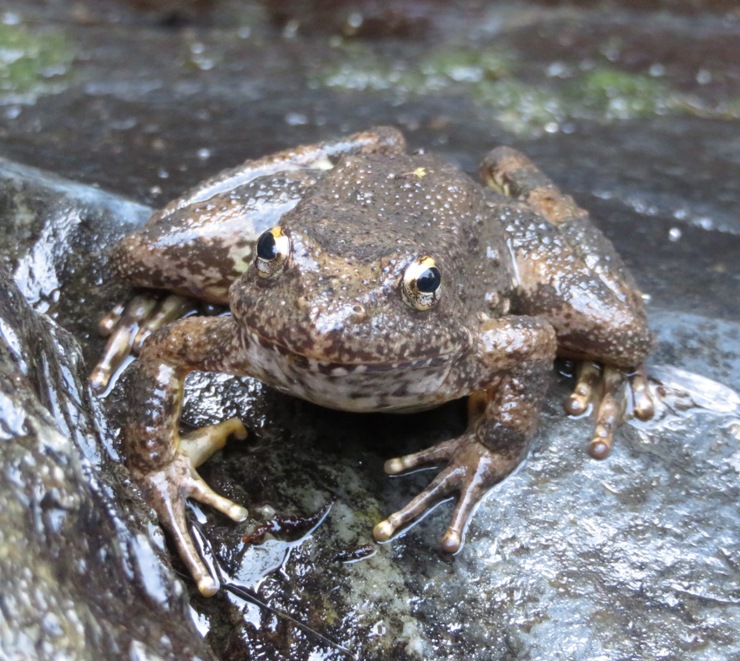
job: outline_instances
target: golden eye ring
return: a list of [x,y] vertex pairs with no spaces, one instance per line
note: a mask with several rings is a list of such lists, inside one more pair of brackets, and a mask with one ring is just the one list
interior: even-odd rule
[[442,278],[441,273],[433,258],[425,256],[416,260],[407,266],[404,272],[401,287],[404,300],[410,307],[422,311],[428,310],[438,302],[442,289]]
[[279,226],[277,226],[264,232],[257,241],[256,246],[256,252],[255,265],[259,276],[266,279],[272,278],[278,275],[284,268],[287,263],[291,249],[290,239]]

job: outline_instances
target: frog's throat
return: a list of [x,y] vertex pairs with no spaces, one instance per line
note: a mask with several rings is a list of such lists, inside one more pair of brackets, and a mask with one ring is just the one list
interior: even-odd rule
[[279,341],[266,337],[252,330],[248,330],[245,334],[246,346],[247,350],[258,346],[265,350],[272,351],[288,358],[296,368],[337,376],[341,373],[382,373],[437,368],[448,364],[454,358],[451,353],[439,353],[409,360],[400,359],[374,362],[370,361],[336,361],[328,360],[324,357],[297,352]]

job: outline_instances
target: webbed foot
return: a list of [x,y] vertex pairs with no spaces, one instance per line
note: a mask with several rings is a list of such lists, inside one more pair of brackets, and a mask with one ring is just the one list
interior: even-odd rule
[[582,415],[588,411],[589,406],[593,406],[595,414],[594,433],[588,447],[589,454],[596,459],[605,459],[610,453],[615,432],[625,420],[630,391],[632,396],[631,409],[633,415],[642,420],[649,420],[654,414],[654,403],[649,392],[647,375],[645,366],[641,365],[635,372],[629,375],[617,368],[586,361],[580,364],[575,389],[565,403],[565,411],[572,415]]
[[93,390],[99,393],[105,391],[112,376],[121,366],[129,356],[138,354],[143,343],[151,333],[168,323],[183,316],[194,309],[195,305],[190,299],[174,294],[162,297],[152,293],[143,293],[135,296],[125,305],[119,304],[99,322],[98,330],[101,335],[109,338],[102,356],[91,372],[89,379]]
[[459,497],[449,526],[441,541],[442,550],[454,554],[462,544],[463,532],[476,504],[491,488],[514,470],[521,460],[521,452],[504,453],[492,451],[475,438],[475,432],[469,432],[457,438],[443,442],[428,449],[402,457],[388,460],[384,467],[387,474],[397,474],[426,465],[447,462],[446,466],[425,489],[405,506],[374,527],[373,533],[376,540],[381,542],[389,540],[397,530],[418,519],[435,505],[455,491],[459,492]]
[[243,521],[248,515],[248,510],[213,491],[197,472],[189,456],[182,451],[178,451],[172,460],[160,468],[143,474],[135,474],[136,479],[144,489],[147,501],[157,514],[160,522],[169,533],[181,558],[194,579],[200,592],[205,596],[213,596],[220,587],[216,578],[212,577],[196,548],[188,528],[185,510],[186,499],[191,498],[211,506],[237,522]]

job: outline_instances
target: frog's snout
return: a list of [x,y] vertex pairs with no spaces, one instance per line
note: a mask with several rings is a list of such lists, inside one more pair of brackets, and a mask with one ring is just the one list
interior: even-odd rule
[[327,306],[322,310],[316,306],[314,301],[308,296],[301,296],[296,299],[296,307],[298,311],[304,314],[310,319],[317,320],[321,317],[330,316],[336,320],[357,324],[367,321],[368,315],[366,307],[358,302],[344,303],[333,308]]
[[345,303],[340,305],[334,306],[318,311],[318,314],[314,315],[309,314],[310,320],[310,325],[316,328],[320,333],[327,328],[338,329],[344,329],[351,334],[356,332],[352,329],[368,320],[368,314],[365,306],[359,303]]

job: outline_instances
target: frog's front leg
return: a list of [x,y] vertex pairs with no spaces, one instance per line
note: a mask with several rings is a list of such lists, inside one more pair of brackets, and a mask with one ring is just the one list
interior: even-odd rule
[[387,541],[399,529],[416,520],[440,501],[456,491],[460,494],[450,524],[442,540],[442,549],[454,554],[462,543],[463,531],[475,505],[490,488],[511,473],[523,459],[536,428],[540,407],[546,390],[547,374],[552,366],[556,350],[555,333],[549,324],[527,317],[515,317],[510,319],[490,320],[483,323],[478,335],[475,351],[457,367],[450,378],[473,381],[473,390],[468,403],[468,429],[460,437],[443,442],[431,448],[386,462],[385,469],[388,474],[397,474],[430,464],[447,463],[426,489],[403,508],[375,526],[374,535],[378,541]]
[[156,512],[160,521],[170,534],[183,561],[193,576],[202,594],[209,596],[218,591],[218,582],[211,576],[194,545],[188,529],[185,514],[186,498],[194,498],[215,508],[238,522],[247,517],[246,509],[215,493],[196,472],[195,467],[222,446],[229,435],[245,438],[246,432],[241,422],[234,419],[196,431],[181,439],[178,428],[182,402],[183,382],[187,373],[193,370],[244,373],[246,366],[234,318],[230,317],[189,317],[160,330],[149,338],[142,350],[128,382],[131,413],[123,428],[124,451],[129,469],[143,490],[148,503]]

